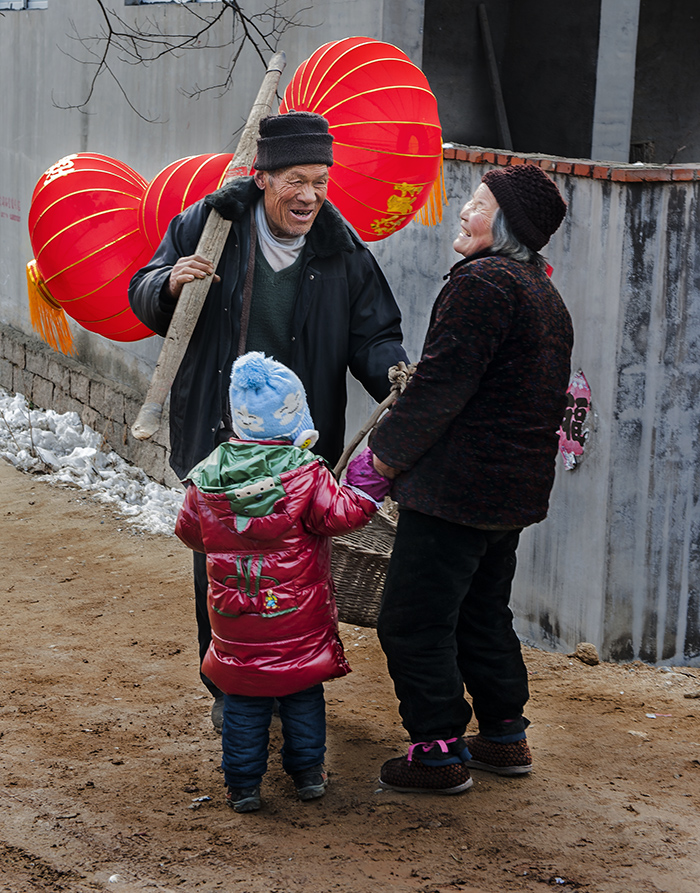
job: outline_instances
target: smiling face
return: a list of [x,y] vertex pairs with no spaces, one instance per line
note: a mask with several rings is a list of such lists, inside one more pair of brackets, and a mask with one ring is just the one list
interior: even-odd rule
[[301,165],[276,171],[256,171],[255,182],[264,192],[264,204],[267,220],[272,234],[279,238],[294,238],[308,233],[327,195],[328,181],[328,169],[326,165]]
[[494,216],[499,206],[493,194],[485,184],[481,183],[470,200],[465,204],[460,213],[460,232],[453,243],[453,247],[456,252],[466,257],[488,249],[493,243],[492,224]]

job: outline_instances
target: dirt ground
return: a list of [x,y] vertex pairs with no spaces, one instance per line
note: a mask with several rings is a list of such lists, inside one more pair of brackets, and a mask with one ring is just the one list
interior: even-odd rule
[[570,657],[526,648],[532,691],[528,712],[535,769],[530,776],[508,779],[474,771],[474,787],[460,796],[405,795],[378,790],[379,764],[407,747],[375,632],[343,625],[342,630],[354,673],[327,686],[331,784],[324,800],[298,803],[279,763],[279,728],[273,727],[273,750],[259,814],[238,815],[225,806],[218,740],[209,721],[210,698],[198,681],[190,554],[176,539],[141,533],[81,491],[55,487],[22,474],[0,459],[3,522],[0,528],[0,597],[3,608],[3,644],[0,653],[0,890],[21,893],[37,891],[234,891],[238,893],[377,893],[499,893],[503,891],[581,890],[590,893],[695,893],[700,887],[700,668],[662,670],[638,664],[588,666]]

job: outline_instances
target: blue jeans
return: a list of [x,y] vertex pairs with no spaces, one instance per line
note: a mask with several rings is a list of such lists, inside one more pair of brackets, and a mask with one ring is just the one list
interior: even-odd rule
[[413,742],[461,737],[473,713],[464,696],[465,685],[471,698],[481,734],[494,737],[523,732],[529,722],[521,715],[528,697],[528,677],[509,604],[520,530],[488,531],[457,524],[402,508],[388,571],[377,630],[399,702],[402,721]]
[[[260,783],[267,768],[270,723],[275,699],[271,697],[255,697],[226,694],[224,700],[222,743],[223,753],[222,764],[226,786],[237,788],[250,788]],[[284,771],[292,774],[324,763],[326,730],[324,687],[319,684],[300,692],[277,698],[284,742],[281,752]]]

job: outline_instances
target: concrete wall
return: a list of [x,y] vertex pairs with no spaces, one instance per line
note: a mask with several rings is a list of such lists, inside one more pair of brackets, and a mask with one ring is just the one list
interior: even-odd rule
[[[697,0],[590,0],[540,0],[536,3],[524,3],[520,0],[488,0],[486,7],[514,151],[613,161],[654,163],[693,162],[700,154],[700,101],[698,57],[700,22]],[[500,146],[494,106],[478,19],[479,0],[425,0],[423,68],[437,97],[445,139],[461,144]]]
[[583,370],[592,388],[595,423],[581,467],[558,475],[548,521],[525,533],[516,601],[521,633],[539,642],[549,641],[555,648],[569,650],[580,640],[593,641],[610,659],[695,664],[700,662],[698,527],[700,522],[697,444],[700,368],[697,363],[700,314],[700,229],[697,218],[699,182],[619,182],[586,178],[561,184],[571,206],[567,226],[551,246],[555,275],[573,315],[576,338],[572,368]]
[[[517,628],[526,641],[558,651],[572,651],[578,641],[592,641],[607,659],[700,665],[700,530],[700,475],[698,453],[700,369],[700,280],[699,167],[641,168],[628,165],[608,166],[554,159],[538,159],[559,186],[570,206],[567,218],[546,249],[554,279],[572,314],[575,336],[572,370],[582,369],[591,387],[593,412],[583,462],[571,472],[559,461],[548,520],[524,531],[513,602]],[[431,303],[441,284],[439,274],[458,258],[450,249],[460,205],[494,163],[510,163],[512,157],[487,150],[446,149],[446,181],[450,204],[442,224],[432,230],[413,226],[377,247],[377,253],[397,292],[409,321],[408,350],[415,357],[416,337],[426,329]]]
[[590,154],[592,158],[626,162],[631,160],[630,155],[631,129],[635,80],[635,63],[638,38],[639,0],[602,0],[599,36],[595,100]]

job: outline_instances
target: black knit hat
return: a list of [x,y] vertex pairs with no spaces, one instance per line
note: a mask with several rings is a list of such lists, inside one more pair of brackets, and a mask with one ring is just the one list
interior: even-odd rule
[[323,116],[314,113],[290,111],[285,114],[265,117],[260,121],[257,158],[254,165],[255,169],[264,171],[277,170],[295,165],[320,164],[331,166],[333,162],[332,145],[333,137],[329,132],[329,123]]
[[556,185],[538,166],[531,164],[522,164],[509,167],[491,170],[484,175],[482,180],[494,195],[515,236],[525,245],[535,251],[539,251],[549,240],[553,233],[557,230],[565,215],[567,206]]

